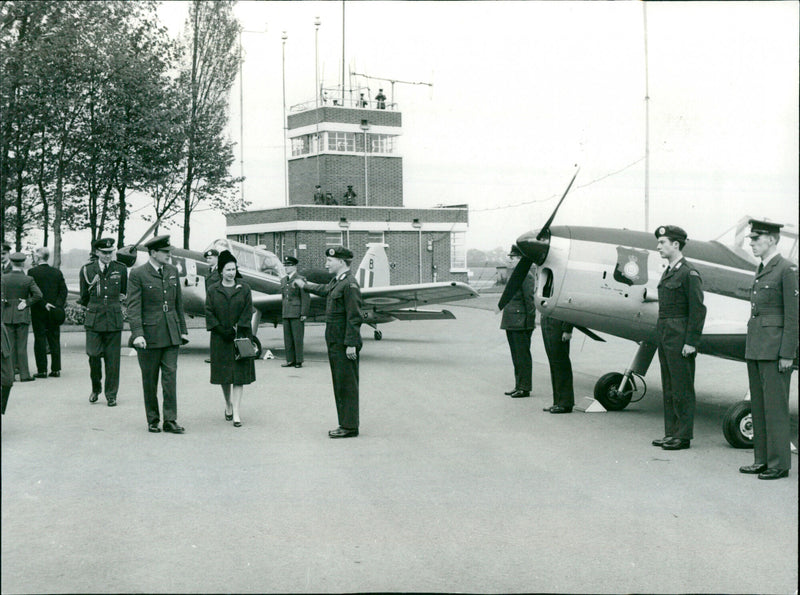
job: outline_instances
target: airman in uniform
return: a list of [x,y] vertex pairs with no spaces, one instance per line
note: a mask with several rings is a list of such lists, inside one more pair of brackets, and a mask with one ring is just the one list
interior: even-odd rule
[[658,253],[669,262],[658,285],[658,318],[657,322],[658,350],[662,381],[665,434],[664,438],[653,440],[652,444],[666,450],[688,449],[693,438],[693,424],[696,398],[694,389],[695,359],[705,320],[706,308],[703,303],[702,280],[698,271],[684,259],[682,252],[687,240],[687,233],[678,226],[660,226],[655,232]]
[[574,407],[574,395],[572,367],[569,355],[573,326],[566,322],[560,321],[548,316],[542,316],[541,321],[541,329],[543,341],[549,364],[553,397],[553,405],[543,410],[555,414],[562,414],[571,413]]
[[209,267],[208,273],[205,278],[205,287],[207,288],[216,283],[220,282],[221,278],[217,264],[218,263],[219,251],[212,248],[204,251],[204,257]]
[[754,464],[739,468],[741,473],[758,474],[759,479],[771,480],[787,477],[791,466],[789,396],[791,375],[798,353],[798,268],[776,251],[782,225],[764,221],[750,220],[751,230],[749,237],[754,255],[761,260],[753,281],[751,292],[751,315],[748,321],[745,357],[747,365],[753,425]]
[[14,369],[18,371],[22,382],[34,381],[34,377],[30,373],[28,363],[28,352],[27,348],[29,329],[31,322],[31,306],[41,300],[42,294],[34,279],[25,273],[24,266],[26,259],[25,254],[17,252],[10,255],[11,271],[2,273],[2,321],[5,325],[9,335]]
[[[535,292],[536,288],[535,267],[531,266],[520,288],[511,298],[503,309],[500,329],[506,331],[507,340],[509,345],[515,377],[515,388],[504,393],[513,398],[522,398],[529,397],[532,389],[532,370],[531,339],[535,326]],[[508,256],[511,261],[511,270],[516,265],[522,254],[515,244],[511,249]]]
[[171,247],[169,235],[155,237],[144,244],[149,253],[149,261],[131,271],[129,278],[127,309],[131,331],[132,345],[136,348],[142,379],[145,409],[149,432],[158,433],[161,418],[157,393],[160,371],[163,394],[163,431],[181,435],[185,431],[177,422],[177,390],[176,386],[179,346],[188,342],[188,334],[184,313],[178,269],[169,263]]
[[302,289],[327,298],[326,305],[326,329],[325,333],[339,424],[338,428],[329,432],[330,438],[345,438],[359,436],[359,355],[362,345],[360,330],[362,319],[361,309],[362,301],[360,287],[349,269],[354,254],[342,245],[326,249],[326,269],[335,276],[327,285],[307,282],[299,277],[293,282]]
[[286,363],[281,367],[289,367],[302,368],[304,357],[303,349],[304,343],[304,324],[310,308],[310,296],[293,283],[297,276],[298,259],[292,256],[286,256],[283,262],[287,275],[281,279],[282,303],[282,321],[286,359]]
[[[104,390],[108,407],[115,407],[119,388],[121,339],[123,324],[122,304],[126,298],[127,288],[127,267],[114,259],[114,240],[110,238],[100,238],[93,243],[93,251],[98,257],[83,266],[80,272],[80,304],[87,308],[84,322],[86,338],[86,352],[89,359],[91,390],[89,403],[97,403],[100,392]],[[103,362],[105,362],[105,382],[103,387]]]

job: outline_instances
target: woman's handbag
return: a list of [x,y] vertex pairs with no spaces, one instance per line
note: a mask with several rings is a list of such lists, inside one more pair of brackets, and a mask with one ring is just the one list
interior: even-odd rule
[[251,359],[257,358],[258,354],[257,349],[254,343],[250,338],[244,337],[234,339],[234,360]]

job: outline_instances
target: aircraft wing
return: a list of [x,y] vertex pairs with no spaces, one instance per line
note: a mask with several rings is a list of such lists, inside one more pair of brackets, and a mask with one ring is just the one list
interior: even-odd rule
[[467,284],[459,282],[440,282],[432,283],[362,288],[362,296],[365,309],[388,313],[426,305],[462,300],[477,297],[478,293]]

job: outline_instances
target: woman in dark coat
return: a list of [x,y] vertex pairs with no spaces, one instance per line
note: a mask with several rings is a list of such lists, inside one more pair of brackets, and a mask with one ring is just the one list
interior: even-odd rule
[[241,427],[240,407],[244,385],[255,382],[255,367],[253,359],[234,360],[234,337],[252,337],[251,326],[251,317],[253,309],[251,291],[248,285],[240,280],[235,257],[226,249],[219,255],[218,268],[222,280],[206,289],[205,315],[207,330],[211,331],[210,342],[210,358],[211,362],[210,383],[221,385],[226,404],[225,420],[233,420],[234,427]]

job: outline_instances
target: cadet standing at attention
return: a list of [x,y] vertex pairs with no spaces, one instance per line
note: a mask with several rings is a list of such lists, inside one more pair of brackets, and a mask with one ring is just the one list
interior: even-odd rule
[[[532,389],[532,370],[531,339],[535,326],[535,294],[536,286],[535,267],[532,266],[520,288],[508,302],[502,311],[501,330],[505,330],[513,364],[515,380],[515,388],[504,393],[513,398],[522,398],[529,397]],[[513,270],[522,255],[517,246],[513,245],[508,256],[511,262],[509,269]]]
[[362,320],[361,307],[362,303],[359,285],[349,270],[354,254],[342,245],[326,249],[326,269],[335,276],[327,285],[306,282],[300,277],[293,282],[299,287],[314,294],[327,297],[326,308],[326,330],[325,334],[339,423],[339,427],[329,432],[330,438],[345,438],[359,436],[359,354],[362,344],[360,330]]
[[132,344],[136,349],[141,372],[145,407],[149,433],[161,433],[158,395],[159,373],[160,371],[163,396],[163,431],[181,435],[185,431],[177,422],[177,369],[179,346],[188,342],[188,333],[184,314],[178,269],[169,263],[171,248],[169,235],[156,237],[145,243],[149,256],[148,262],[132,270],[130,275],[127,309],[131,331]]
[[[114,240],[110,238],[102,238],[94,241],[93,248],[98,258],[84,265],[80,272],[80,304],[87,308],[84,322],[86,337],[85,344],[90,367],[91,391],[89,398],[90,403],[96,403],[103,388],[108,407],[115,407],[119,387],[121,338],[123,327],[122,302],[126,299],[127,287],[127,267],[114,259]],[[105,364],[105,383],[103,387],[103,360]]]
[[310,296],[293,283],[297,276],[298,259],[291,256],[286,256],[283,262],[287,275],[281,279],[282,301],[282,321],[286,359],[286,363],[281,367],[290,367],[301,368],[304,360],[304,323],[310,307]]
[[798,353],[798,268],[780,255],[777,250],[782,225],[750,219],[751,231],[749,235],[752,250],[755,256],[761,259],[751,288],[751,315],[748,321],[745,357],[747,365],[753,425],[754,464],[740,468],[741,473],[758,474],[759,479],[769,480],[787,477],[791,466],[789,396],[792,369]]
[[693,424],[696,398],[694,389],[695,361],[707,310],[703,303],[702,281],[699,272],[684,259],[682,252],[687,240],[687,233],[678,226],[660,226],[656,231],[657,249],[661,257],[669,261],[658,285],[658,318],[657,322],[658,350],[662,381],[665,435],[662,439],[653,440],[652,444],[666,450],[688,449],[693,438]]

